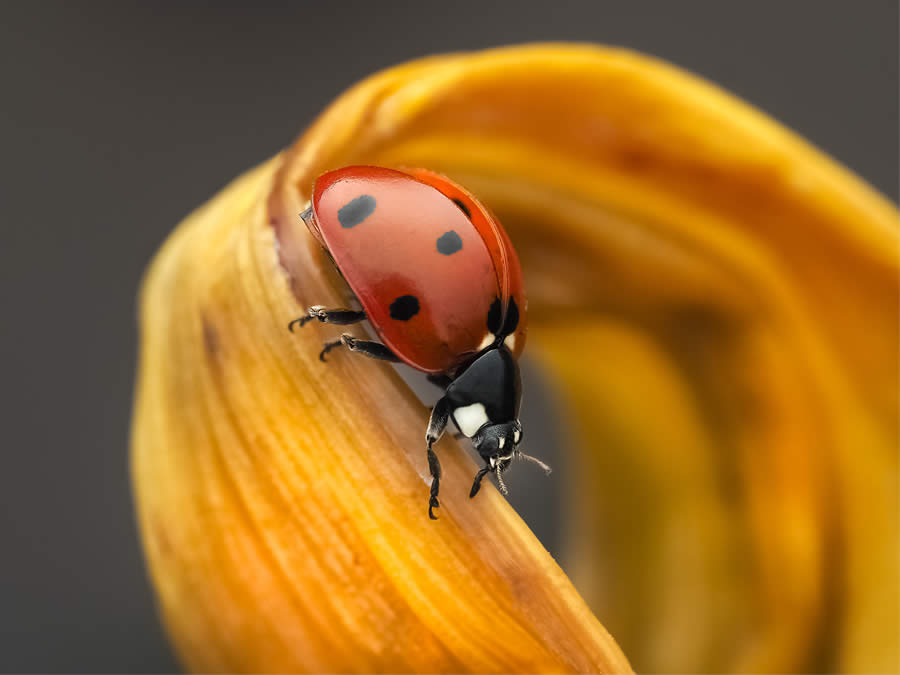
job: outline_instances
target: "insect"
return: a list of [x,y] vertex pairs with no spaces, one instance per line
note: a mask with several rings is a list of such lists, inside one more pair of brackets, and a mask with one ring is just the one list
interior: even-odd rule
[[517,359],[524,348],[527,318],[523,279],[518,257],[507,235],[495,217],[465,189],[443,176],[424,169],[399,170],[370,166],[350,166],[325,173],[314,182],[310,207],[299,215],[329,254],[363,309],[310,307],[306,315],[289,323],[290,330],[314,320],[329,324],[348,325],[368,320],[381,342],[362,339],[346,333],[323,346],[319,359],[338,346],[380,360],[403,363],[428,374],[428,379],[445,390],[431,412],[426,434],[427,461],[432,478],[428,511],[430,519],[439,505],[441,466],[433,447],[451,419],[462,436],[469,438],[485,463],[475,476],[469,497],[477,495],[485,474],[494,473],[501,492],[507,493],[502,474],[515,458],[531,461],[550,473],[547,464],[518,450],[523,431],[518,416],[522,393]]

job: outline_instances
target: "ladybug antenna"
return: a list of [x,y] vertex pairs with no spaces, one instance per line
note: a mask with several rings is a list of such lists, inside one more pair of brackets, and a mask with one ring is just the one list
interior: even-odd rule
[[494,470],[495,471],[498,484],[500,491],[503,495],[508,495],[508,491],[502,478],[501,470],[499,463]]
[[547,475],[550,475],[552,472],[552,468],[548,465],[542,461],[534,457],[517,451],[517,455],[521,458],[536,464],[544,470]]

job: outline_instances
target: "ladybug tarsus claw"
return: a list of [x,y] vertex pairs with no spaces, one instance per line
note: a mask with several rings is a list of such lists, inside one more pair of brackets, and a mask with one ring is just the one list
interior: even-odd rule
[[305,316],[292,320],[288,325],[289,331],[293,333],[295,324],[299,324],[301,328],[306,325],[309,321],[316,317],[312,316]]
[[325,343],[319,355],[319,360],[324,363],[326,363],[325,355],[329,352],[335,347],[342,345],[341,339],[336,341],[330,342]]
[[438,518],[433,512],[433,508],[439,508],[440,505],[436,497],[432,496],[429,501],[429,507],[428,511],[430,520],[437,520]]

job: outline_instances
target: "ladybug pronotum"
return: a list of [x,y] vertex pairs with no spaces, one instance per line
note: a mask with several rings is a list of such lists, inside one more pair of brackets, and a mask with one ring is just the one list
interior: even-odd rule
[[426,433],[427,457],[432,479],[428,515],[434,520],[442,469],[432,446],[441,438],[449,419],[471,441],[486,464],[476,474],[469,496],[474,498],[486,473],[493,473],[503,494],[507,492],[501,476],[515,458],[527,459],[550,473],[548,465],[517,450],[523,433],[518,417],[522,389],[517,359],[524,348],[527,316],[522,275],[517,255],[501,223],[468,192],[447,178],[423,169],[399,170],[370,166],[350,166],[322,174],[313,185],[311,205],[300,217],[330,255],[363,309],[313,307],[288,327],[301,326],[314,319],[324,323],[348,325],[368,320],[381,341],[366,340],[343,333],[340,339],[325,344],[319,359],[338,346],[380,360],[404,363],[429,375],[428,379],[445,390],[433,409]]

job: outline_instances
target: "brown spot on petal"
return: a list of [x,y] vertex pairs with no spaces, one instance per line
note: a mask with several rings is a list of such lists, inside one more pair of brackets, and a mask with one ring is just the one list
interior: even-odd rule
[[203,319],[203,343],[205,352],[211,360],[218,360],[220,345],[219,336],[215,327],[210,320],[205,317]]

